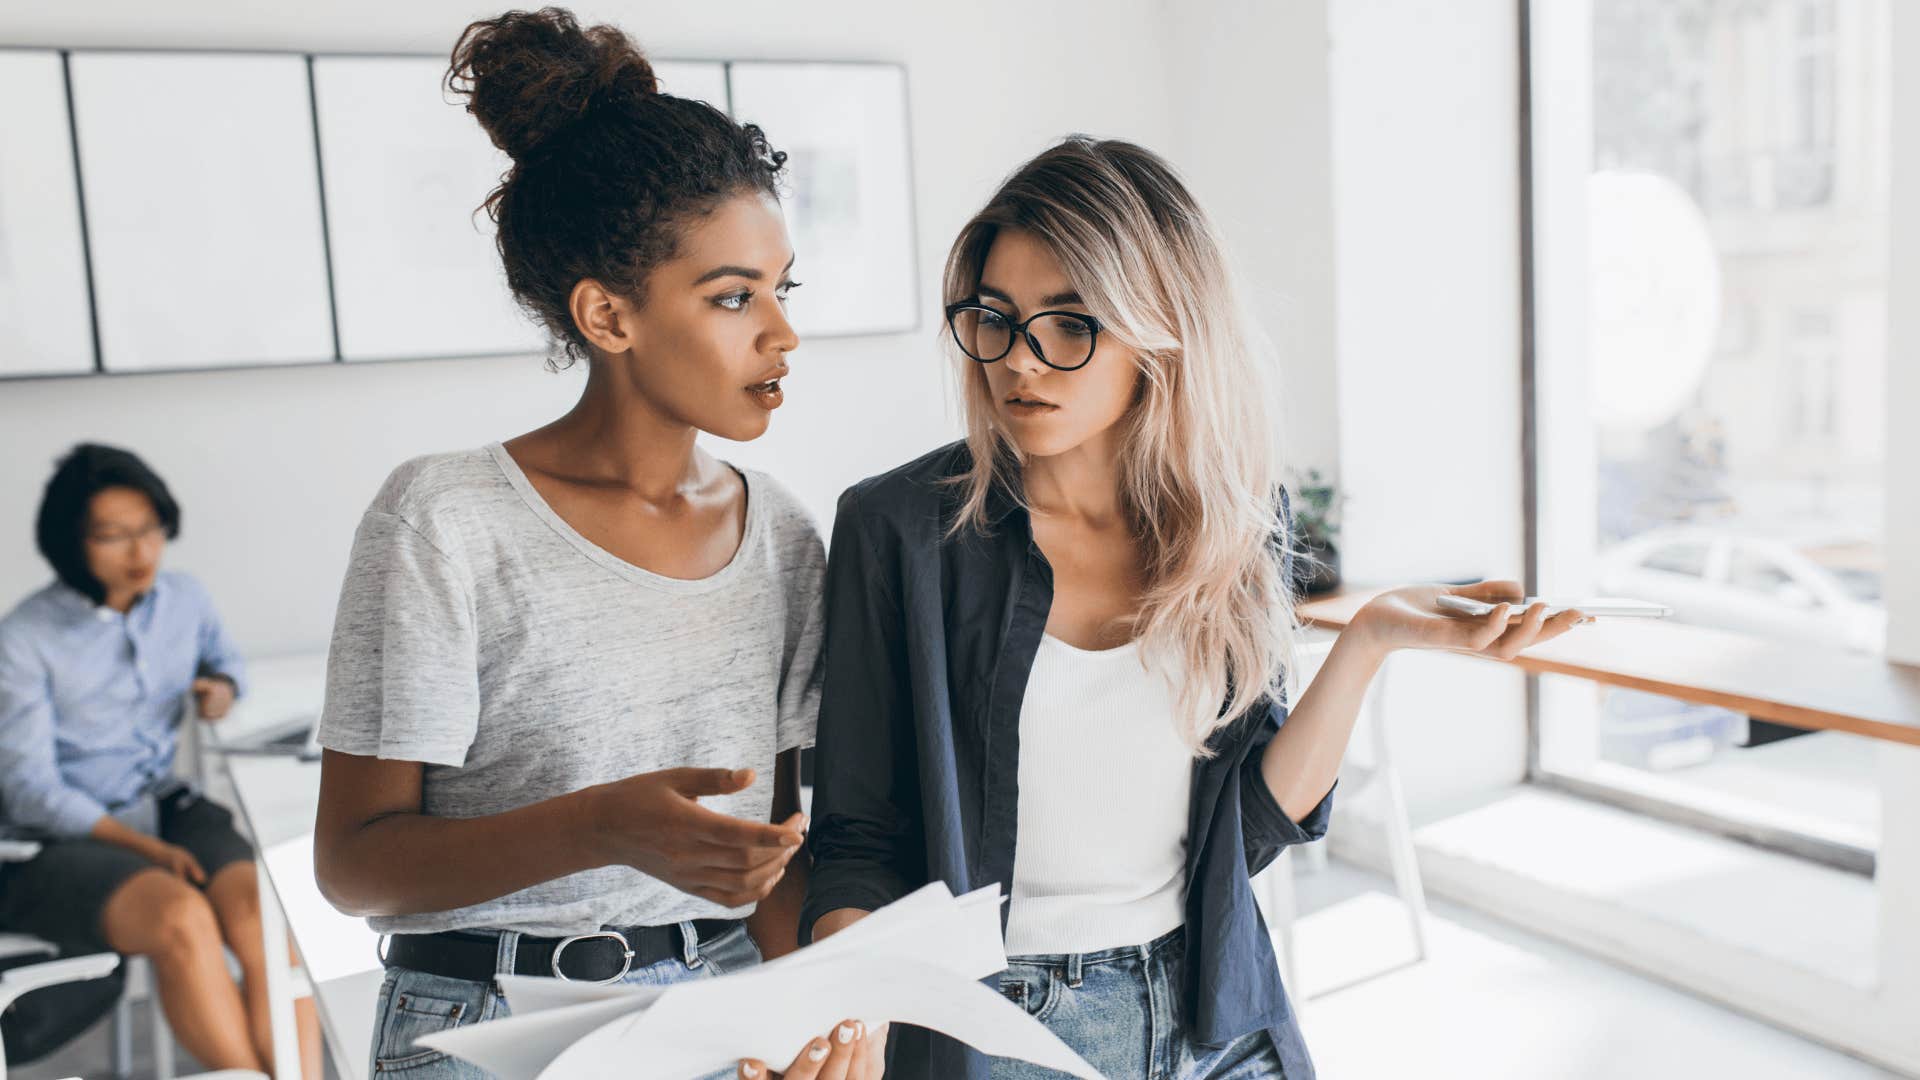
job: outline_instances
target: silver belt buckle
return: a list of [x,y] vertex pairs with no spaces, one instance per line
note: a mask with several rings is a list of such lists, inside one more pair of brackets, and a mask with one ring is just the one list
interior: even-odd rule
[[[616,931],[605,930],[572,936],[562,939],[556,946],[550,960],[550,967],[554,977],[567,981],[581,981],[596,985],[608,985],[619,981],[630,971],[634,953],[624,935]],[[561,958],[567,948],[575,943],[598,938],[608,938],[618,942],[624,954],[621,969],[610,977],[599,980],[580,980],[564,975],[560,967]]]

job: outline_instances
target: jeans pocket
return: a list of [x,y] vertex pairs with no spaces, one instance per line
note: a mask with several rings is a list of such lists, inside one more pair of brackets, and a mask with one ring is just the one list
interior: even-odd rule
[[494,996],[491,984],[465,981],[396,968],[389,972],[386,987],[381,996],[382,1007],[372,1065],[376,1075],[411,1071],[425,1080],[420,1071],[445,1062],[439,1072],[459,1063],[444,1052],[416,1045],[419,1038],[490,1018]]
[[1012,1003],[1020,1007],[1031,1016],[1041,1020],[1050,1011],[1058,995],[1058,976],[1044,968],[1021,965],[1009,968],[1000,976],[999,991]]

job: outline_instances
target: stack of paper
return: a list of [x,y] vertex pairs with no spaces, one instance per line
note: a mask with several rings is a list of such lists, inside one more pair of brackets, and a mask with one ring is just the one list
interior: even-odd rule
[[818,944],[747,971],[660,988],[590,985],[549,978],[500,976],[513,1016],[423,1037],[418,1044],[457,1055],[508,1080],[620,1078],[624,1080],[686,1080],[731,1068],[743,1056],[783,1069],[807,1043],[849,1018],[910,1024],[936,1030],[992,1055],[1022,1059],[1086,1080],[1102,1080],[1098,1073],[1054,1034],[979,980],[1005,969],[997,885],[957,898],[940,882],[917,891]]

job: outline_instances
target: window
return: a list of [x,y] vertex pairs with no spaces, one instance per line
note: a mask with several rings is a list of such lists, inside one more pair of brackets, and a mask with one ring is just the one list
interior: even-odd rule
[[1706,545],[1696,543],[1669,545],[1655,549],[1642,563],[1646,569],[1698,578],[1705,576],[1708,552]]
[[1811,607],[1815,605],[1815,597],[1809,590],[1797,583],[1792,575],[1777,563],[1760,554],[1743,548],[1734,551],[1729,565],[1728,584],[1731,588],[1794,607]]
[[[1594,0],[1572,6],[1538,0],[1529,6],[1530,188],[1535,561],[1538,591],[1548,595],[1616,594],[1670,605],[1677,621],[1789,644],[1799,654],[1884,651],[1885,414],[1890,63],[1885,46],[1889,0]],[[1754,736],[1744,715],[1547,678],[1535,703],[1534,777],[1641,807],[1687,807],[1689,822],[1709,815],[1739,834],[1781,837],[1783,847],[1857,869],[1878,844],[1872,744],[1842,733]]]

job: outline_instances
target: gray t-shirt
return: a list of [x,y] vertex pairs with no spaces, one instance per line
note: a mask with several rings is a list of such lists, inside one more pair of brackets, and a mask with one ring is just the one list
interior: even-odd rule
[[[337,752],[424,763],[423,812],[447,818],[489,815],[631,775],[680,766],[757,769],[756,783],[743,792],[700,800],[712,809],[757,822],[770,817],[775,754],[812,743],[818,709],[823,547],[818,531],[792,495],[765,474],[745,470],[748,498],[742,543],[732,562],[705,580],[671,579],[637,567],[588,541],[551,510],[501,445],[414,459],[394,471],[358,526],[333,633],[319,742]],[[369,919],[375,931],[421,933],[464,928],[512,929],[539,936],[749,914],[693,896],[629,867],[610,866],[568,875],[487,902],[451,911]]]

